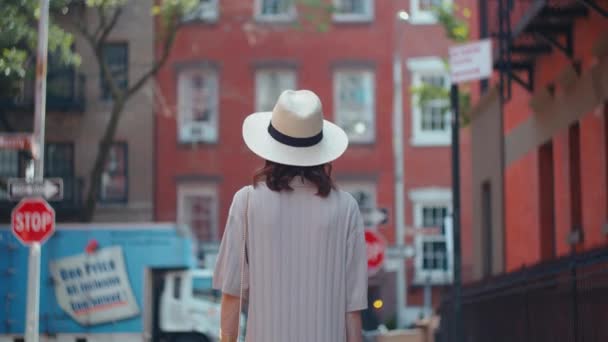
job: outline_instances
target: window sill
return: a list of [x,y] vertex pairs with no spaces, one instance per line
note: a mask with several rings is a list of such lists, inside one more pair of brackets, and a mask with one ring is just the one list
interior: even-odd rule
[[438,138],[439,137],[413,136],[410,142],[412,146],[417,147],[446,147],[451,145],[451,138],[450,136]]
[[214,147],[218,145],[218,140],[211,140],[207,141],[197,140],[190,141],[186,140],[181,140],[181,139],[177,141],[177,143],[178,147],[187,148],[194,148],[202,146],[210,146]]
[[419,13],[414,15],[410,18],[409,22],[414,25],[433,25],[438,23],[437,19],[433,14],[429,12],[430,13],[422,12],[424,13]]
[[442,285],[448,285],[453,283],[452,275],[448,272],[435,272],[421,271],[417,269],[414,277],[411,284],[418,286],[424,286],[428,284],[433,286]]
[[375,138],[367,139],[363,139],[359,140],[355,138],[349,136],[348,138],[349,140],[349,146],[358,147],[363,147],[368,146],[375,145],[376,142]]
[[256,15],[255,18],[255,22],[263,24],[263,23],[274,24],[290,24],[295,22],[298,16],[294,15]]
[[365,24],[372,23],[374,19],[375,18],[371,15],[366,15],[346,14],[334,14],[332,18],[332,21],[336,24]]

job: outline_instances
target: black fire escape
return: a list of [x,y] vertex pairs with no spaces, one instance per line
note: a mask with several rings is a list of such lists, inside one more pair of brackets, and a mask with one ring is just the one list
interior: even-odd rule
[[500,72],[500,85],[502,100],[507,101],[511,98],[513,81],[532,93],[535,87],[534,76],[537,57],[557,52],[568,58],[576,71],[580,73],[580,63],[576,58],[574,48],[574,27],[577,20],[588,17],[591,11],[595,11],[605,18],[608,17],[608,0],[489,0],[487,6],[487,16],[488,30],[495,43],[495,69]]

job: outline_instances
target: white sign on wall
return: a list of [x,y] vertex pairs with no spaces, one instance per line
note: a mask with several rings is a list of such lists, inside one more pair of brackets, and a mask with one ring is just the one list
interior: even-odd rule
[[492,46],[490,38],[474,42],[450,47],[449,52],[450,75],[452,84],[489,78],[492,73]]
[[139,309],[128,279],[122,249],[119,245],[102,249],[92,254],[82,254],[51,261],[50,269],[55,283],[55,293],[60,307],[77,322],[83,325],[92,325],[120,320],[139,315]]

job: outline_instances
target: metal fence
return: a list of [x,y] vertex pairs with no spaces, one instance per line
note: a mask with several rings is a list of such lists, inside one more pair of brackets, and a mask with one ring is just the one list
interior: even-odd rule
[[[465,338],[465,342],[550,342],[604,342],[608,341],[608,248],[566,257],[485,280],[485,281],[467,286],[463,289],[462,304],[462,318]],[[453,308],[451,300],[447,298],[441,306],[441,325],[437,342],[454,342],[454,332]]]

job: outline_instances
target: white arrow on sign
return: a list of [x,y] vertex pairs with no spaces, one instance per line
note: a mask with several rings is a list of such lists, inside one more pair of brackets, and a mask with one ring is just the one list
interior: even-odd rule
[[8,194],[10,199],[15,200],[26,197],[39,196],[49,200],[61,200],[63,196],[63,180],[60,178],[51,178],[43,180],[43,182],[32,183],[28,182],[25,179],[15,178],[8,180]]
[[374,226],[386,224],[388,221],[388,210],[385,208],[375,208],[371,209],[362,209],[361,211],[365,226]]

